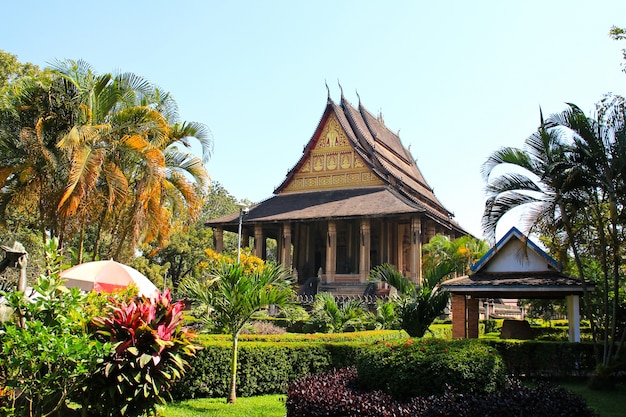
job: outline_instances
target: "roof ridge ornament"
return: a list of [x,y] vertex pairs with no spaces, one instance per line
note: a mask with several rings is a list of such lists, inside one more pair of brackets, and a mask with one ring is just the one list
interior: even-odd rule
[[342,102],[346,100],[345,99],[342,85],[340,83],[339,79],[337,80],[338,84],[339,88],[340,88],[341,96],[341,100]]
[[325,84],[327,91],[327,101],[329,104],[332,100],[331,99],[330,90],[326,80],[325,78]]

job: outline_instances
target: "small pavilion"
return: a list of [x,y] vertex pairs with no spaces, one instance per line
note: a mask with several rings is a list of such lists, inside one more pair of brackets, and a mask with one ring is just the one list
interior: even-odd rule
[[479,299],[489,298],[520,299],[555,299],[564,298],[567,303],[567,313],[569,328],[569,341],[580,342],[580,297],[588,290],[593,290],[592,286],[582,283],[579,279],[562,273],[562,266],[524,235],[516,228],[512,228],[472,267],[470,275],[454,278],[444,282],[441,286],[451,293],[453,338],[478,338]]
[[304,147],[303,153],[280,185],[275,189],[272,197],[253,206],[245,213],[241,212],[206,222],[214,231],[216,252],[223,251],[223,231],[237,232],[241,222],[243,247],[253,238],[253,251],[256,256],[266,259],[266,239],[275,239],[278,250],[277,259],[281,264],[297,272],[300,285],[313,279],[336,290],[352,286],[362,292],[371,268],[384,263],[392,264],[415,282],[420,282],[422,245],[438,234],[444,234],[452,239],[468,234],[453,219],[453,214],[442,205],[424,178],[409,150],[403,146],[398,135],[387,128],[381,116],[375,117],[360,104],[356,108],[342,96],[338,105],[329,96],[321,119],[311,138]]

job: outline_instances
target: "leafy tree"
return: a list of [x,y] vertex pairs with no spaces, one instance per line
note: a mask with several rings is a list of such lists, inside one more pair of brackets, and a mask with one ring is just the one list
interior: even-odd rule
[[231,378],[230,391],[227,401],[231,403],[236,402],[236,383],[237,373],[238,339],[241,331],[250,320],[254,314],[272,305],[279,307],[284,306],[290,301],[294,293],[288,273],[282,266],[274,264],[263,264],[247,272],[243,263],[231,263],[223,259],[211,268],[208,281],[200,282],[186,279],[183,287],[187,295],[201,304],[209,312],[216,323],[232,336]]
[[445,264],[426,270],[421,285],[417,285],[408,278],[403,276],[393,265],[383,264],[372,269],[369,276],[370,282],[384,282],[395,288],[397,294],[391,295],[390,302],[394,304],[399,320],[401,328],[407,332],[411,337],[423,337],[434,320],[443,313],[449,299],[448,293],[440,288],[439,284],[445,276],[451,272],[451,266]]
[[3,92],[3,89],[8,87],[16,82],[16,80],[22,77],[35,75],[35,73],[39,72],[39,68],[33,64],[27,63],[20,63],[15,55],[0,50],[0,92]]
[[[611,38],[617,41],[621,41],[626,39],[626,29],[615,26],[613,26],[610,30],[609,34]],[[624,60],[626,61],[626,49],[625,47],[622,51]],[[626,63],[624,64],[623,65],[623,71],[626,72]]]
[[449,265],[453,273],[462,275],[468,273],[471,265],[479,260],[489,249],[486,241],[477,239],[468,235],[452,240],[447,236],[439,234],[430,239],[428,243],[423,246],[424,257],[423,258],[423,265],[424,269],[431,269],[436,266],[444,263]]

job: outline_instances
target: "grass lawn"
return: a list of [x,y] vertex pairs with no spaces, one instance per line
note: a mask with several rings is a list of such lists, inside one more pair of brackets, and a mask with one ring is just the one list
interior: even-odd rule
[[585,382],[559,382],[559,385],[579,395],[585,399],[589,407],[597,411],[601,417],[623,417],[626,413],[626,384],[618,384],[614,390],[610,391],[601,391],[591,390],[587,387]]
[[167,405],[164,409],[162,416],[167,417],[271,417],[285,417],[286,413],[285,404],[285,395],[268,395],[266,396],[246,397],[238,398],[236,404],[227,404],[225,398],[212,398],[187,400]]

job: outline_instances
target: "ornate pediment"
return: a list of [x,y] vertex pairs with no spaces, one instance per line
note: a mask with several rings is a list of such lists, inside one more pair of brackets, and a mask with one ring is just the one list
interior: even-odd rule
[[382,181],[376,176],[359,155],[355,151],[350,141],[335,115],[331,113],[314,145],[308,154],[303,156],[303,160],[298,169],[282,192],[295,192],[320,190],[377,185],[383,185]]

